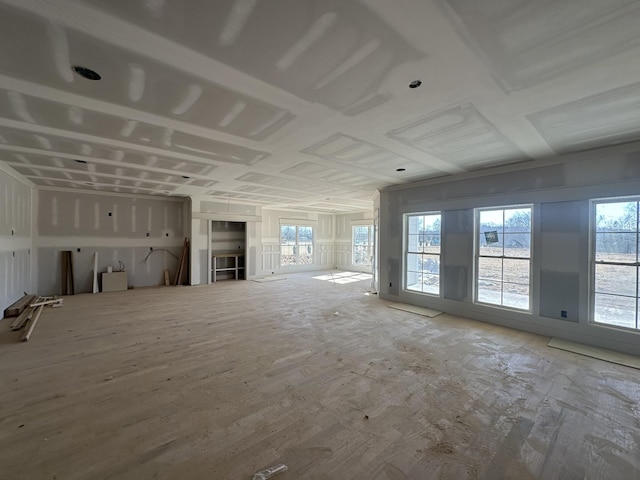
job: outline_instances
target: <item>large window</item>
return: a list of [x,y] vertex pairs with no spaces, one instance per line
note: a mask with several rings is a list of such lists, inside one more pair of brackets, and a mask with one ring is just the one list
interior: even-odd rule
[[636,197],[631,199],[593,202],[592,237],[593,254],[592,313],[593,321],[610,325],[639,330],[638,310],[639,286],[639,266],[638,248],[639,240],[638,211],[640,198]]
[[313,227],[300,225],[281,225],[281,242],[280,246],[281,260],[281,265],[313,264]]
[[528,206],[476,209],[476,298],[477,302],[524,310],[530,310],[531,231],[532,206]]
[[373,246],[373,225],[360,225],[352,227],[352,265],[357,266],[370,266]]
[[440,273],[441,215],[438,211],[433,213],[407,214],[405,220],[406,233],[405,284],[407,290],[422,292],[436,295],[440,295]]

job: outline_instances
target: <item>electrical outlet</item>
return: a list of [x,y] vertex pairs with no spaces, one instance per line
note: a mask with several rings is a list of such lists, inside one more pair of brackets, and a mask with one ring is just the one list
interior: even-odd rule
[[565,310],[561,310],[561,313],[560,311],[561,318],[567,318],[567,311]]
[[146,234],[146,237],[149,237],[150,235],[150,234],[148,231]]
[[112,217],[112,212],[108,212],[108,216],[111,217]]
[[81,252],[81,248],[77,248],[77,253],[80,253]]

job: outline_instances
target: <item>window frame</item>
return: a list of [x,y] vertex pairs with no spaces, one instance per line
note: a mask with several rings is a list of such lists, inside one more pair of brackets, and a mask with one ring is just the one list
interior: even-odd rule
[[[403,216],[403,263],[402,267],[403,273],[403,291],[411,293],[435,297],[442,297],[442,263],[443,247],[442,243],[443,221],[443,213],[440,209],[435,211],[415,212],[405,213]],[[414,251],[410,251],[410,218],[415,217],[425,217],[427,216],[439,216],[440,224],[438,244],[438,253]],[[421,290],[413,289],[409,288],[409,283],[408,279],[411,272],[408,270],[409,266],[409,254],[437,256],[438,269],[437,274],[430,272],[429,275],[437,275],[438,290],[437,293],[424,290],[424,284],[421,280]],[[425,272],[423,267],[421,272]]]
[[[591,199],[589,203],[589,315],[588,320],[590,325],[635,333],[640,333],[640,218],[640,196],[611,197]],[[597,272],[597,265],[627,266],[634,267],[636,271],[635,300],[635,327],[631,327],[598,321],[596,319]],[[635,262],[617,262],[601,260],[597,260],[597,205],[632,202],[636,203],[636,223],[634,232],[625,232],[635,234],[636,256]],[[630,296],[613,293],[602,293],[606,295],[627,298],[634,298]],[[613,233],[626,233],[622,231]]]
[[[474,263],[473,286],[473,303],[479,305],[495,308],[503,309],[526,314],[533,314],[533,269],[534,225],[534,219],[535,209],[534,204],[530,203],[523,204],[503,205],[474,208],[474,223],[473,227],[474,237]],[[505,210],[529,209],[529,257],[508,256],[504,254],[505,247],[503,242],[502,248],[503,254],[499,256],[493,255],[481,255],[480,235],[482,234],[480,220],[481,212],[492,211],[502,211],[502,232],[497,234],[504,239],[505,231]],[[504,304],[504,287],[505,283],[518,285],[525,285],[514,282],[504,282],[504,260],[526,260],[529,262],[528,269],[528,305],[526,309]],[[480,258],[498,258],[502,260],[501,264],[500,295],[500,304],[479,300],[480,266]],[[528,233],[526,232],[514,232],[517,233]]]
[[[284,221],[279,223],[279,234],[280,238],[279,242],[280,268],[294,267],[311,265],[315,265],[315,257],[316,251],[315,238],[316,234],[314,225],[306,223],[296,223]],[[295,243],[293,246],[295,250],[295,263],[283,263],[284,254],[282,248],[284,246],[282,242],[283,237],[282,232],[283,227],[291,227],[295,228]],[[303,247],[310,245],[312,250],[309,254],[311,258],[311,263],[300,263],[300,228],[311,228],[311,243],[302,243]]]

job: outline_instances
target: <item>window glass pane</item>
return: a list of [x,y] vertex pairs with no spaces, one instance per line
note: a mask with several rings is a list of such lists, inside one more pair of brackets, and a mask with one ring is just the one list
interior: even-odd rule
[[599,323],[630,328],[636,328],[636,298],[622,297],[613,295],[599,294],[595,294],[595,303],[594,320]]
[[502,283],[489,280],[478,279],[478,301],[484,303],[488,303],[492,304],[501,305]]
[[407,271],[407,290],[422,291],[422,274],[419,272],[411,271]]
[[413,215],[408,217],[408,224],[407,222],[408,230],[408,234],[417,234],[421,228],[422,226],[422,217],[420,216]]
[[441,214],[433,214],[424,216],[423,221],[423,229],[425,233],[439,234],[441,230]]
[[478,279],[491,280],[501,282],[502,280],[502,258],[492,258],[482,257],[478,259]]
[[637,201],[630,202],[603,203],[596,204],[595,214],[596,232],[634,232],[637,228]]
[[616,295],[636,296],[636,277],[637,267],[633,266],[621,266],[615,265],[597,264],[595,268],[595,293],[608,293]]
[[484,210],[480,211],[479,219],[480,221],[480,233],[488,230],[496,230],[502,231],[503,223],[503,209],[497,210]]
[[412,272],[421,272],[422,256],[421,254],[409,253],[407,256],[407,262],[406,267],[407,271]]
[[313,264],[313,228],[308,226],[298,226],[298,264]]
[[611,232],[604,231],[596,233],[596,261],[632,263],[636,261],[636,253],[637,245],[636,232]]
[[507,307],[522,309],[529,309],[529,285],[509,283],[503,283],[503,305]]
[[438,295],[440,291],[439,282],[439,275],[437,274],[423,273],[423,291],[429,293]]
[[504,255],[509,257],[530,258],[530,245],[531,233],[505,233],[504,238]]
[[428,253],[433,253],[440,254],[440,234],[427,234],[423,236],[422,251]]
[[503,281],[506,282],[529,285],[530,278],[530,264],[529,260],[524,260],[504,259],[503,266]]
[[408,244],[407,248],[409,252],[421,252],[422,250],[421,246],[420,237],[418,234],[412,234],[408,235]]
[[521,208],[519,209],[509,209],[505,210],[504,218],[504,225],[505,233],[509,232],[514,233],[523,232],[527,233],[531,231],[531,208]]
[[503,256],[503,235],[500,231],[494,230],[488,230],[481,233],[479,239],[479,254],[483,256]]
[[283,225],[281,228],[281,243],[284,245],[291,245],[295,244],[296,238],[296,226],[292,226]]
[[421,268],[423,272],[433,274],[439,274],[440,270],[440,257],[437,255],[432,255],[426,254],[422,256],[422,261]]

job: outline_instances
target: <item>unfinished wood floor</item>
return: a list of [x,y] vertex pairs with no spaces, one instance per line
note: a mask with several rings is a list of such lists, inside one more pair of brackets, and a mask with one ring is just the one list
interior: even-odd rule
[[521,479],[640,479],[640,371],[546,347],[547,338],[442,314],[432,319],[388,308],[385,301],[364,294],[369,281],[338,285],[315,279],[312,274],[296,274],[277,282],[232,281],[197,287],[163,287],[65,298],[63,308],[45,310],[29,343],[18,343],[19,333],[9,332],[9,321],[0,322],[0,476],[4,479],[136,479],[250,479],[254,471],[282,462],[290,468],[277,479]]

